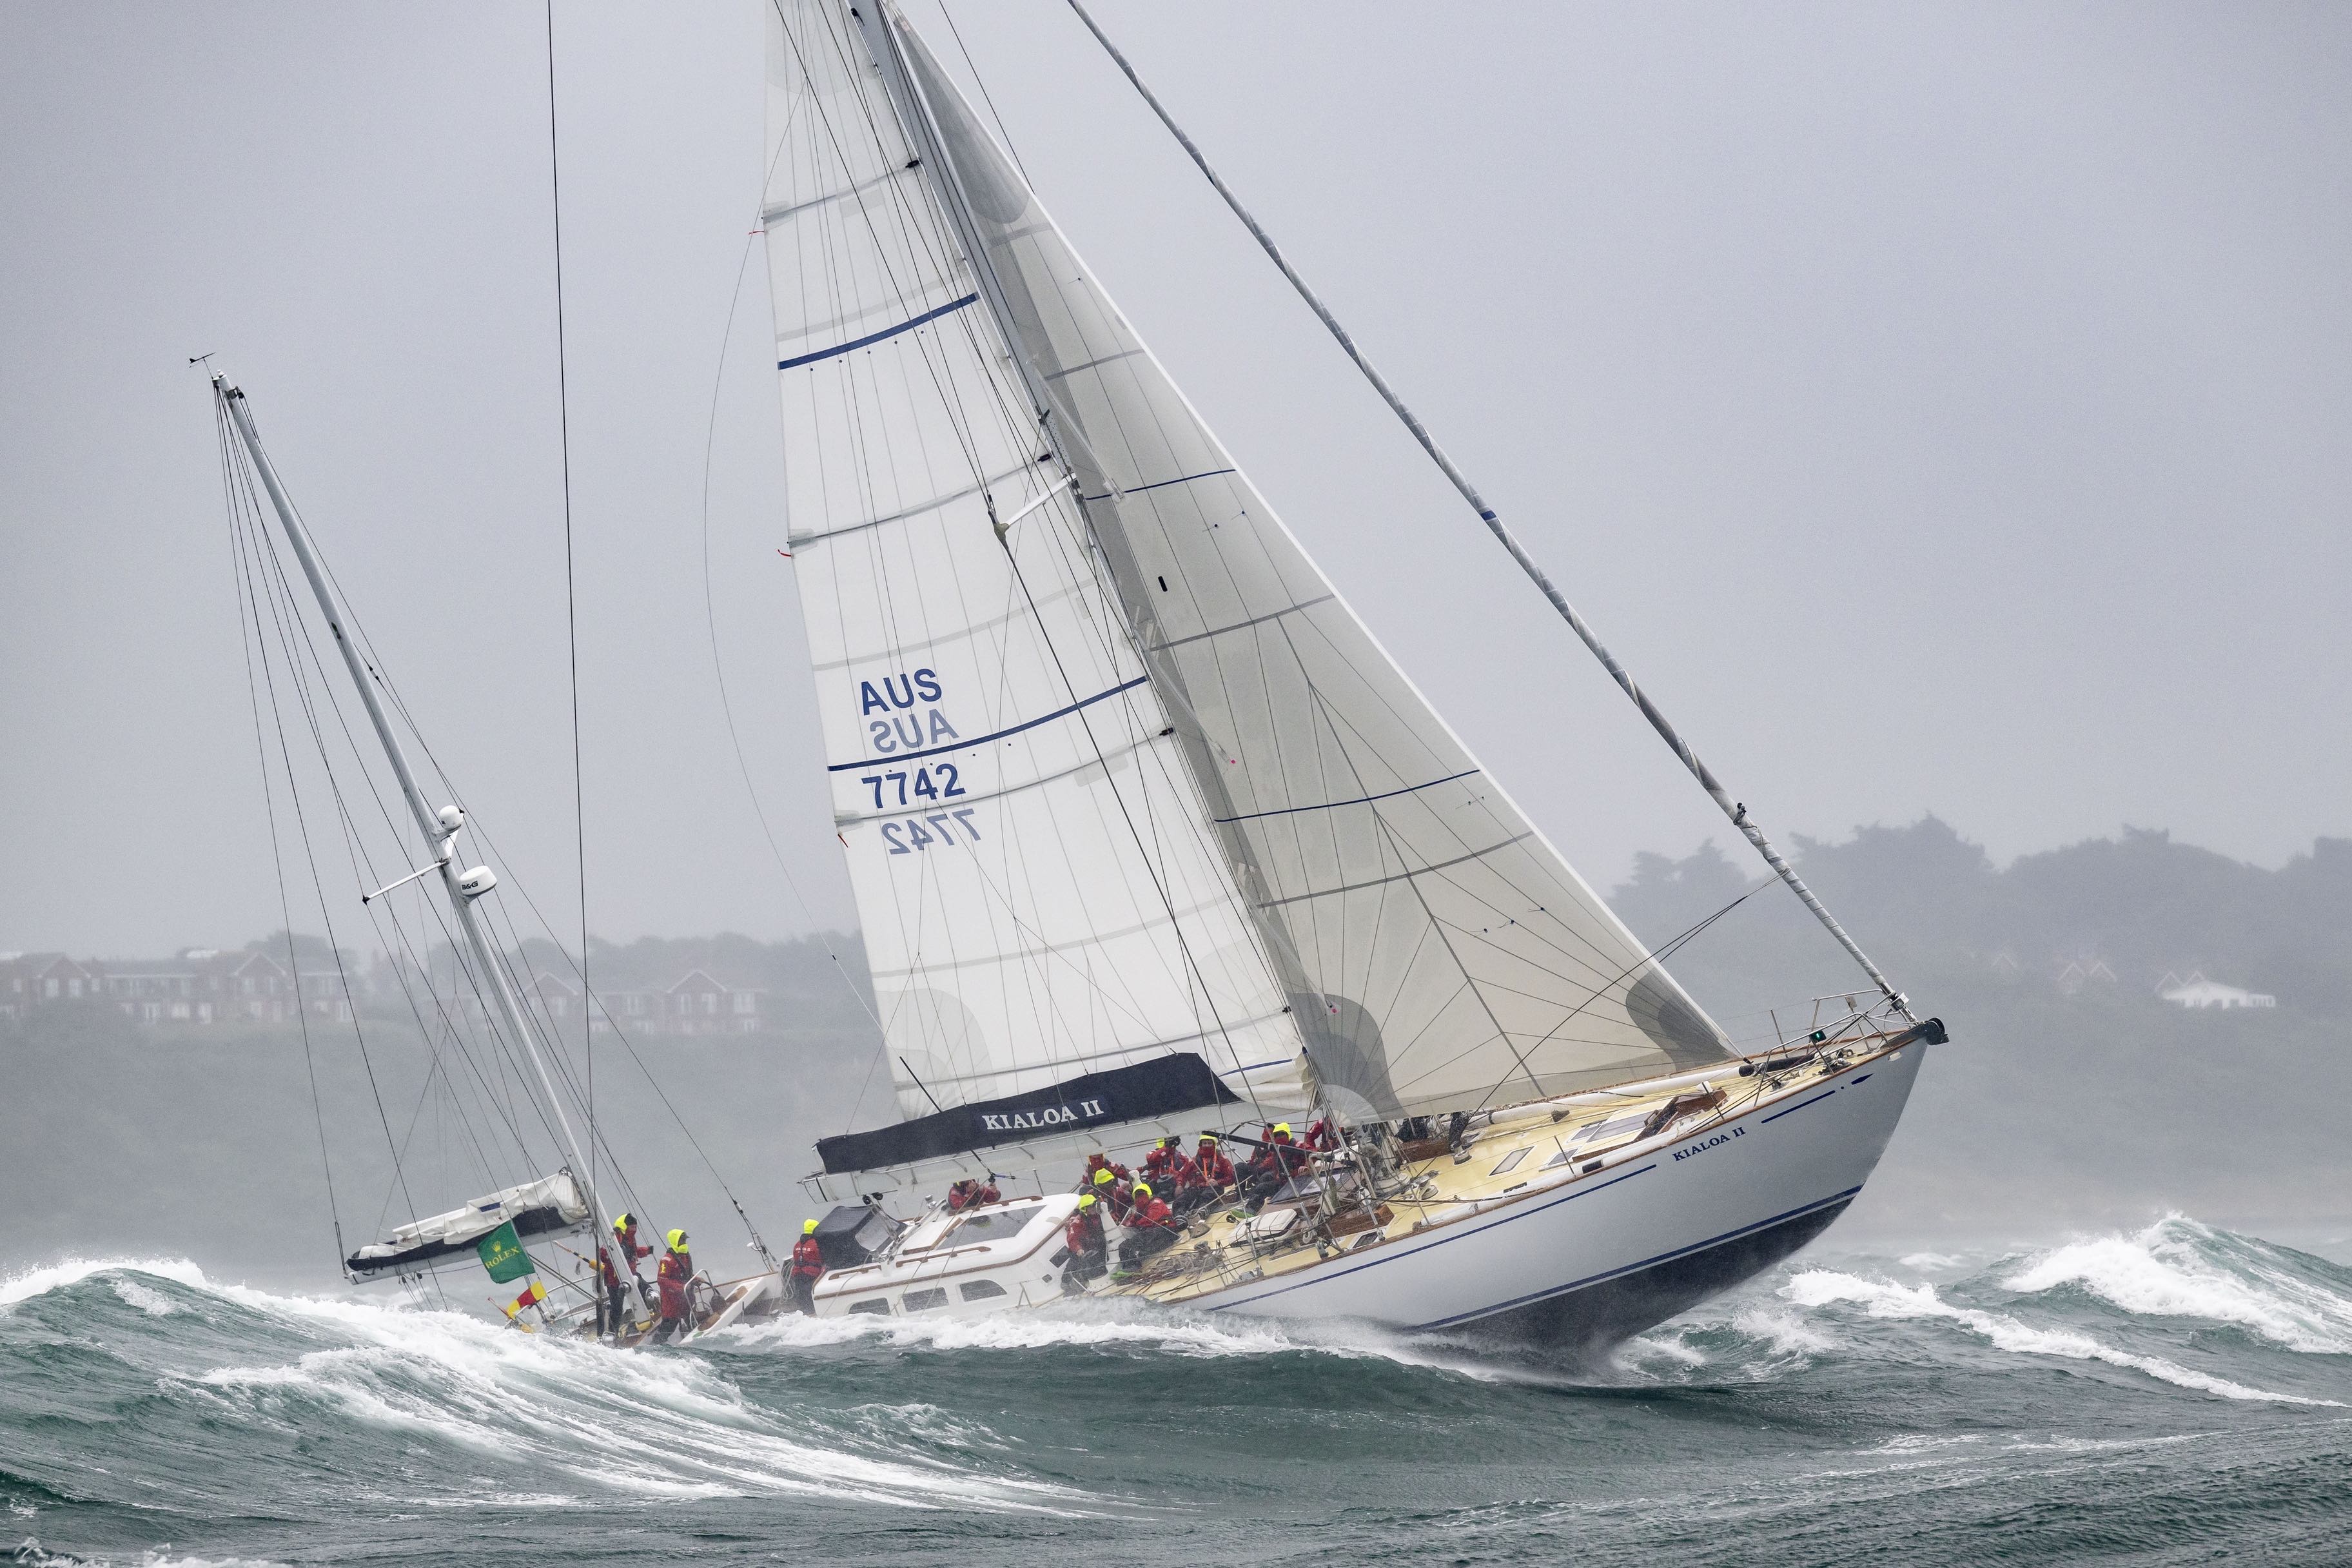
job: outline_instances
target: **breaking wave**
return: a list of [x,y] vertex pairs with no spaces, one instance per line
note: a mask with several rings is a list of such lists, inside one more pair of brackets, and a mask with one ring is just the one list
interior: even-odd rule
[[2235,1325],[2284,1348],[2306,1353],[2352,1354],[2352,1273],[2306,1255],[2221,1232],[2175,1214],[2130,1236],[2105,1237],[2059,1247],[2026,1263],[2004,1280],[2010,1291],[2032,1296],[2073,1287],[2125,1311],[2144,1316],[2187,1317]]
[[2352,1269],[2174,1215],[2145,1228],[2003,1252],[1817,1250],[1593,1360],[1513,1356],[1351,1324],[1304,1324],[1089,1301],[976,1320],[781,1320],[643,1354],[516,1331],[495,1317],[218,1282],[188,1260],[73,1259],[0,1279],[0,1513],[24,1563],[183,1565],[404,1557],[503,1564],[613,1554],[763,1559],[783,1550],[837,1563],[934,1558],[979,1565],[1092,1557],[1112,1537],[1135,1563],[1359,1561],[1412,1549],[1495,1560],[1641,1563],[1704,1522],[1705,1564],[1822,1560],[1916,1524],[1921,1563],[1959,1562],[2038,1498],[2053,1561],[2099,1556],[2110,1541],[2139,1542],[2156,1563],[2177,1542],[2259,1538],[2294,1551],[2352,1527]]

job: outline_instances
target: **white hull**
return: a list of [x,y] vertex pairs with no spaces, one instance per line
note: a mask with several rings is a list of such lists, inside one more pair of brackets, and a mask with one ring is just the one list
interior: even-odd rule
[[1292,1319],[1356,1318],[1417,1331],[1450,1331],[1511,1342],[1573,1345],[1610,1342],[1639,1331],[1759,1272],[1819,1234],[1858,1194],[1882,1155],[1904,1109],[1927,1047],[1916,1042],[1894,1054],[1865,1060],[1786,1100],[1771,1101],[1643,1156],[1560,1185],[1536,1189],[1475,1217],[1410,1236],[1297,1277],[1229,1289],[1197,1302],[1204,1310]]
[[[1857,1194],[1885,1152],[1927,1048],[1916,1040],[1779,1094],[1697,1131],[1626,1148],[1591,1173],[1556,1177],[1368,1247],[1291,1271],[1190,1297],[1185,1308],[1284,1320],[1348,1319],[1399,1329],[1570,1350],[1602,1344],[1636,1333],[1759,1273],[1821,1233]],[[820,1315],[866,1312],[971,1317],[1065,1300],[1045,1258],[1074,1198],[1047,1198],[1035,1226],[1001,1253],[977,1247],[829,1276],[817,1292]],[[1003,1293],[966,1300],[962,1281],[1001,1278]]]

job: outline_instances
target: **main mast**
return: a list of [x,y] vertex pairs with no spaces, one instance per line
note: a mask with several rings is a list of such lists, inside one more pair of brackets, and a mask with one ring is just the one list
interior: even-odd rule
[[465,824],[465,813],[455,804],[430,810],[376,693],[369,669],[345,628],[346,617],[257,434],[244,394],[216,374],[212,382],[251,458],[317,601],[420,832],[432,864],[415,875],[437,874],[477,968],[485,975],[501,1026],[526,1049],[560,1127],[578,1180],[603,1227],[609,1229],[610,1220],[587,1176],[590,1168],[544,1060],[535,1031],[530,1028],[472,905],[496,884],[495,875],[486,867],[459,871],[455,858],[455,835]]

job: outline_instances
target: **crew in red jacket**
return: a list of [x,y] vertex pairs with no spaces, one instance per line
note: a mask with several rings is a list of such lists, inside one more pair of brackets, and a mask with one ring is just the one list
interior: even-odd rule
[[1066,1226],[1065,1244],[1072,1256],[1063,1275],[1065,1291],[1075,1294],[1087,1281],[1099,1277],[1107,1270],[1107,1245],[1102,1218],[1103,1205],[1091,1192],[1079,1197],[1078,1205]]
[[614,1265],[611,1249],[599,1246],[597,1253],[602,1294],[598,1306],[598,1331],[600,1335],[618,1335],[626,1325],[625,1296]]
[[1213,1191],[1221,1191],[1233,1185],[1236,1178],[1234,1169],[1230,1160],[1223,1152],[1220,1142],[1213,1133],[1203,1132],[1200,1137],[1198,1146],[1192,1161],[1197,1182]]
[[805,1220],[803,1234],[793,1247],[789,1282],[793,1299],[802,1314],[814,1316],[814,1288],[826,1268],[816,1236],[819,1222],[814,1217]]
[[1222,1192],[1233,1184],[1236,1177],[1231,1163],[1222,1152],[1214,1134],[1202,1133],[1195,1154],[1181,1163],[1174,1206],[1180,1215],[1188,1215],[1214,1204]]
[[1180,1233],[1171,1206],[1155,1195],[1149,1183],[1139,1182],[1134,1188],[1134,1206],[1125,1224],[1131,1234],[1120,1244],[1119,1267],[1123,1272],[1132,1272],[1146,1259],[1174,1246]]
[[952,1184],[948,1195],[948,1208],[951,1214],[1002,1201],[1001,1192],[991,1180],[984,1183],[976,1179],[964,1179]]
[[1312,1160],[1308,1152],[1293,1140],[1291,1127],[1286,1122],[1275,1124],[1265,1140],[1240,1173],[1241,1194],[1251,1201],[1253,1211],[1269,1196],[1282,1188],[1296,1175],[1307,1168]]
[[648,1342],[658,1343],[689,1331],[689,1287],[695,1274],[686,1231],[679,1227],[667,1233],[668,1248],[662,1258],[657,1271],[659,1322]]
[[1109,1171],[1118,1182],[1132,1180],[1132,1172],[1125,1165],[1110,1161],[1106,1154],[1098,1151],[1088,1156],[1087,1163],[1081,1173],[1079,1190],[1082,1194],[1097,1190],[1097,1178],[1099,1173]]
[[1163,1189],[1173,1190],[1177,1173],[1177,1165],[1183,1158],[1178,1138],[1172,1134],[1164,1138],[1149,1151],[1143,1163],[1143,1176],[1149,1182],[1159,1184]]
[[1108,1168],[1095,1173],[1093,1191],[1108,1210],[1110,1222],[1122,1226],[1128,1224],[1134,1199],[1129,1185]]

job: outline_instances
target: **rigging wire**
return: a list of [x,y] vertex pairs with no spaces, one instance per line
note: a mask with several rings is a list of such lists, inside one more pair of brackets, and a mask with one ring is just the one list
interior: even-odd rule
[[[279,743],[281,762],[289,783],[289,795],[326,932],[329,950],[333,959],[358,1048],[388,1148],[394,1156],[394,1180],[414,1224],[417,1218],[415,1203],[397,1157],[397,1147],[391,1131],[388,1115],[349,984],[307,826],[307,816],[302,810],[299,790],[295,785],[290,747],[285,736],[282,711],[278,705],[268,648],[257,619],[258,594],[268,582],[255,585],[247,576],[247,602],[255,605],[257,616],[256,638],[259,646],[264,683],[269,692],[272,711]],[[248,515],[238,519],[249,548],[255,532],[258,531],[259,500],[252,492],[253,479],[248,463],[234,448],[236,491],[239,489]],[[298,1008],[307,1011],[309,998],[301,992],[298,977],[295,1001]],[[249,573],[244,549],[238,552],[240,573]],[[288,934],[289,952],[294,948],[290,922]]]
[[[584,795],[581,743],[580,691],[568,405],[568,369],[564,312],[556,66],[551,0],[544,0],[554,293],[556,325],[566,582],[567,644],[569,658],[571,734],[575,805],[575,849],[582,942],[580,963],[583,996],[588,987],[589,931],[584,840]],[[592,1016],[583,1007],[589,1172],[585,1173],[589,1192],[594,1192],[597,1140],[594,1096],[593,1028]]]
[[1908,1016],[1906,999],[1837,921],[1749,816],[1744,803],[1737,803],[1547,575],[1510,530],[1358,346],[1334,314],[1293,267],[1258,220],[1245,207],[1078,0],[1066,0],[1075,14],[1378,394],[1516,563],[1540,591],[1748,842],[1889,999]]
[[293,932],[274,796],[253,663],[252,644],[247,637],[247,595],[232,475],[234,443],[224,405],[215,396],[216,436],[220,446],[224,498],[229,519],[239,617],[241,652],[244,657],[258,762],[264,786],[266,812],[297,1016],[336,1247],[339,1269],[346,1257],[331,1156],[317,1082],[313,1047],[302,991],[299,961]]

